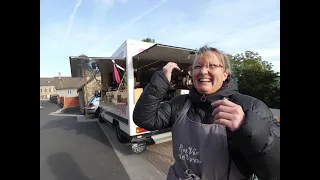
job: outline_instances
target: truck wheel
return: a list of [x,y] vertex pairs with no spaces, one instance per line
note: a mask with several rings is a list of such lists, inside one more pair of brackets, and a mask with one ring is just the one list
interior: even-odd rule
[[120,129],[120,125],[118,124],[116,124],[116,134],[117,138],[120,143],[124,143],[128,142],[128,139],[122,134],[122,130]]
[[101,112],[98,116],[98,122],[101,123],[105,123],[105,122],[102,116],[101,117]]
[[146,143],[133,143],[132,146],[132,150],[133,152],[138,154],[144,152],[146,149],[146,145],[147,147]]
[[95,112],[94,116],[95,114],[95,117],[99,117],[100,113],[100,109],[98,108]]

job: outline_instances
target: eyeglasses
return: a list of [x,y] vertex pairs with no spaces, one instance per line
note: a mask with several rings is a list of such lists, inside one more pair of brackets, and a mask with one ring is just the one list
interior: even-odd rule
[[218,68],[222,68],[225,66],[213,64],[209,64],[207,65],[201,65],[203,66],[197,65],[192,68],[195,70],[200,70],[204,67],[208,68],[209,70],[213,70]]

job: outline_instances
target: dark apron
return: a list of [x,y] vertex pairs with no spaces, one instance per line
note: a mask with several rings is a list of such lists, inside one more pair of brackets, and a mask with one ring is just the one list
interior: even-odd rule
[[[248,179],[239,172],[232,160],[230,162],[229,156],[227,136],[226,131],[226,127],[215,123],[211,124],[205,124],[193,121],[187,117],[187,113],[192,104],[191,100],[188,99],[181,111],[172,128],[172,137],[173,155],[175,159],[174,163],[170,168],[168,173],[167,180],[227,180],[229,175],[229,180],[241,180]],[[212,119],[212,116],[208,117]]]

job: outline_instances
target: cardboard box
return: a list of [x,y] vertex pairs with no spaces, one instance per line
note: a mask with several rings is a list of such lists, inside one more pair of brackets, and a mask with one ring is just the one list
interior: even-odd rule
[[134,89],[134,103],[135,105],[138,100],[143,91],[143,88],[138,88]]

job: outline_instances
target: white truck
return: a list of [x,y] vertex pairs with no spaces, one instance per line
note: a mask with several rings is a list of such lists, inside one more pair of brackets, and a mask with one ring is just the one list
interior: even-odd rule
[[[148,143],[161,143],[171,140],[171,134],[170,129],[151,132],[137,126],[133,121],[132,115],[136,103],[145,86],[149,81],[154,71],[159,70],[168,62],[175,62],[184,70],[185,74],[182,73],[174,74],[172,80],[176,85],[173,92],[164,100],[168,100],[178,94],[188,93],[188,89],[191,85],[191,79],[187,80],[188,69],[192,62],[190,56],[194,54],[196,50],[159,44],[156,44],[133,40],[126,40],[115,52],[111,57],[86,57],[86,62],[91,66],[96,63],[97,69],[101,74],[101,95],[99,107],[100,114],[99,119],[99,123],[110,122],[115,128],[118,141],[122,143],[131,142],[132,150],[137,153],[142,152]],[[120,83],[115,83],[114,65],[115,65],[121,79]]]

